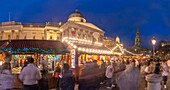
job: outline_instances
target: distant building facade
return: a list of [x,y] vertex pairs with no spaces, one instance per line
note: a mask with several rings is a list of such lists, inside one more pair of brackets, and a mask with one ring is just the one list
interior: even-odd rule
[[158,46],[158,48],[160,56],[164,56],[168,58],[170,58],[170,41],[161,41]]
[[55,23],[49,22],[45,24],[31,23],[24,23],[12,21],[8,22],[2,22],[0,25],[0,40],[12,40],[23,39],[27,39],[44,40],[59,40],[60,38],[60,26],[64,23]]

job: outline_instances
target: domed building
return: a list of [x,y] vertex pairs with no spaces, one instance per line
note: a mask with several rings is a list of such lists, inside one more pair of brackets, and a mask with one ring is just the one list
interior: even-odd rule
[[77,8],[76,11],[69,16],[68,21],[73,21],[86,22],[86,20],[83,14],[77,11],[79,10]]
[[[62,42],[68,45],[69,46],[69,50],[71,50],[71,54],[75,54],[75,52],[78,52],[79,54],[79,58],[80,64],[85,62],[85,61],[90,59],[95,60],[99,60],[103,58],[105,59],[109,58],[105,56],[109,55],[108,56],[112,54],[112,51],[105,47],[104,44],[104,31],[93,24],[88,22],[86,22],[86,20],[83,14],[81,13],[76,9],[76,11],[71,14],[70,15],[67,22],[63,24],[60,28],[62,31],[61,38],[62,36]],[[75,67],[74,61],[75,57],[72,57],[73,59],[71,62],[73,66],[71,67]]]

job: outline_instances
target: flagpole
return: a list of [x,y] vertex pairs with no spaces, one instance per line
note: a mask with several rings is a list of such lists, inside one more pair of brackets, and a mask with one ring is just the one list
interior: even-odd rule
[[9,22],[10,20],[10,9],[9,11]]

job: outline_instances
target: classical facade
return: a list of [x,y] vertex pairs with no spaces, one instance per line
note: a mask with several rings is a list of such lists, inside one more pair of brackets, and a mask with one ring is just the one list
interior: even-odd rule
[[69,22],[67,22],[62,26],[61,27],[62,31],[63,29],[62,37],[70,37],[74,38],[87,40],[100,43],[103,43],[104,34],[105,32],[96,26],[91,23],[86,22],[86,20],[83,14],[81,14],[76,8],[76,11],[69,16],[68,21]]
[[27,39],[44,40],[59,40],[60,38],[60,26],[64,23],[55,23],[49,22],[45,24],[31,23],[24,23],[12,21],[8,22],[2,22],[0,25],[0,40],[10,40]]
[[88,22],[86,22],[85,16],[76,9],[76,11],[69,16],[68,21],[61,26],[60,28],[62,31],[62,41],[67,43],[71,45],[74,48],[78,48],[78,51],[87,53],[100,54],[112,54],[112,52],[110,52],[110,50],[105,47],[104,46],[104,34],[105,32],[93,24]]

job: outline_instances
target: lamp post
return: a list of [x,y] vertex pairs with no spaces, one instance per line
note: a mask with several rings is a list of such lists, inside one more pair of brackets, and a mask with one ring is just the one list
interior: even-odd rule
[[152,41],[153,49],[153,60],[155,56],[155,48],[156,40],[154,36],[153,39],[150,41]]

